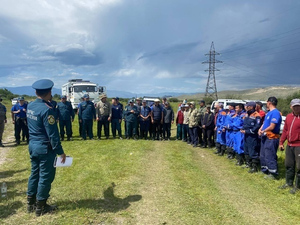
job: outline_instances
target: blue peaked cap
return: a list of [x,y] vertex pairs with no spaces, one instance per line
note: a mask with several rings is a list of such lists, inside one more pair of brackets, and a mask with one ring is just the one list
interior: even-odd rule
[[37,90],[44,90],[51,89],[54,85],[53,81],[52,81],[48,79],[42,79],[40,80],[39,80],[35,82],[32,84],[32,88],[36,89]]

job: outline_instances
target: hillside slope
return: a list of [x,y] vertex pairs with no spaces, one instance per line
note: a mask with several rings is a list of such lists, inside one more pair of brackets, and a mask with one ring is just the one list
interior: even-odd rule
[[[266,99],[271,96],[274,96],[278,98],[284,98],[300,90],[300,87],[282,86],[274,86],[276,87],[271,87],[259,88],[251,89],[236,91],[228,91],[230,90],[222,91],[218,92],[218,97],[221,98],[226,98],[247,99],[267,100]],[[204,97],[204,93],[196,93],[198,94],[188,95],[182,95],[177,98],[181,99],[200,99]]]

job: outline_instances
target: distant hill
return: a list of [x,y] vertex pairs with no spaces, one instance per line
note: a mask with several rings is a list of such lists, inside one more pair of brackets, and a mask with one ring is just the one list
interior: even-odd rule
[[[221,98],[249,99],[256,100],[266,100],[270,96],[274,96],[284,98],[293,93],[300,90],[300,87],[284,86],[276,86],[274,87],[270,87],[250,89],[245,90],[231,91],[227,90],[218,92],[218,97]],[[204,97],[204,93],[185,93],[167,92],[146,94],[144,93],[137,93],[115,90],[107,90],[107,94],[109,98],[112,97],[128,98],[148,96],[158,97],[169,96],[175,97],[179,99],[201,99]],[[1,87],[7,89],[13,93],[19,95],[24,95],[35,96],[35,90],[30,86],[22,86],[20,87]],[[56,94],[61,95],[61,89],[53,88],[52,91],[52,95]]]
[[[165,96],[171,96],[176,97],[180,95],[182,95],[185,93],[177,93],[173,92],[167,93],[168,92],[162,93],[147,94],[139,93],[138,94],[136,93],[123,91],[115,90],[107,90],[107,93],[108,97],[113,97],[130,98],[148,96],[160,97]],[[0,87],[1,88],[5,88],[10,91],[14,94],[18,95],[22,95],[35,96],[35,90],[30,86],[21,86],[19,87]],[[52,91],[52,95],[59,94],[57,95],[61,95],[61,89],[53,88]]]
[[[282,86],[273,86],[275,87],[270,87],[260,88],[250,89],[235,91],[229,91],[227,90],[218,92],[218,98],[238,99],[259,100],[266,100],[269,96],[274,96],[278,98],[284,98],[300,90],[300,87]],[[197,93],[192,95],[186,94],[178,96],[179,99],[201,99],[203,98],[205,94],[203,93]]]

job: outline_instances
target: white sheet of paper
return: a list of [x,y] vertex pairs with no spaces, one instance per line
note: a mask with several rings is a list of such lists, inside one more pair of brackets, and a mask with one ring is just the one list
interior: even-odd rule
[[60,157],[56,157],[54,163],[54,167],[69,167],[71,166],[73,161],[73,157],[67,156],[64,164],[62,163],[61,162],[62,158],[59,156]]

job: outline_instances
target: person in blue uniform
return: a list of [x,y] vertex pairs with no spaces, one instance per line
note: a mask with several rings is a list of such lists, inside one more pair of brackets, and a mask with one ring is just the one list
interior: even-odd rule
[[93,120],[96,121],[96,112],[94,104],[90,101],[89,100],[89,96],[90,95],[86,94],[82,97],[84,97],[84,101],[80,104],[80,106],[78,110],[78,115],[80,123],[82,123],[82,136],[83,140],[86,140],[87,136],[87,133],[91,141],[93,138]]
[[265,179],[276,179],[278,176],[277,152],[279,145],[280,131],[280,127],[282,120],[281,113],[276,107],[278,101],[276,97],[269,97],[267,101],[267,107],[269,111],[265,117],[263,124],[259,130],[259,134],[261,137],[260,161],[261,165],[261,171],[266,174]]
[[[235,105],[234,103],[230,103],[229,105],[229,109],[227,113],[227,115],[225,121],[224,127],[226,131],[226,142],[227,158],[232,159],[236,156],[235,155],[233,149],[233,133],[232,128],[233,116],[234,116],[236,112],[235,111]],[[222,152],[223,154],[225,153],[223,152]]]
[[70,141],[72,134],[72,122],[74,121],[75,115],[74,111],[70,102],[66,100],[66,96],[64,95],[62,96],[61,97],[61,103],[60,101],[57,105],[57,111],[59,122],[60,131],[60,135],[62,142],[64,139],[65,130],[66,128],[67,140],[68,141]]
[[262,121],[260,114],[256,111],[256,103],[254,102],[248,102],[246,105],[246,109],[247,113],[245,117],[243,127],[241,131],[244,135],[244,151],[246,163],[250,168],[249,173],[254,173],[258,172],[259,162],[259,142],[258,131],[261,125],[261,121]]
[[43,79],[35,82],[32,86],[36,91],[37,99],[29,104],[27,110],[27,116],[30,140],[29,145],[29,151],[31,162],[31,174],[28,181],[27,202],[27,208],[28,212],[32,212],[35,210],[37,216],[51,212],[57,208],[47,204],[47,200],[49,197],[50,188],[55,176],[55,171],[54,163],[56,155],[61,155],[60,159],[63,164],[65,162],[66,156],[61,145],[58,129],[55,118],[53,107],[50,102],[51,94],[51,90],[54,84],[51,80]]
[[149,106],[147,106],[147,104],[146,100],[144,100],[142,101],[142,105],[141,107],[139,120],[140,126],[140,138],[144,138],[146,140],[147,138],[150,125],[151,114],[151,110]]
[[234,117],[233,115],[232,127],[233,133],[233,149],[236,154],[237,164],[237,165],[242,166],[244,163],[244,133],[241,132],[244,123],[244,119],[246,115],[246,113],[244,109],[244,105],[242,104],[237,104],[235,108],[236,109],[236,113]]
[[221,103],[219,103],[218,106],[218,112],[216,122],[216,144],[217,152],[216,150],[215,154],[222,154],[222,152],[224,152],[226,148],[226,135],[224,127],[225,123],[226,115],[227,115],[225,110],[223,109],[224,105]]
[[139,110],[138,110],[137,106],[134,105],[133,100],[130,100],[129,103],[129,105],[125,108],[124,113],[125,118],[126,122],[126,124],[127,132],[126,130],[127,135],[127,139],[134,138],[134,140],[137,140],[136,134],[137,136],[136,129],[137,118],[139,114]]
[[119,139],[123,140],[122,139],[122,133],[121,126],[123,114],[123,106],[118,100],[120,99],[117,97],[112,99],[112,104],[111,109],[112,111],[111,126],[113,137],[114,138],[116,138],[116,131],[118,131]]
[[24,97],[20,97],[19,100],[19,102],[13,106],[11,110],[12,114],[12,119],[13,123],[15,126],[15,136],[17,145],[18,145],[20,144],[21,136],[20,134],[22,130],[22,132],[25,136],[27,140],[27,143],[29,143],[29,139],[27,121],[26,115],[27,109],[27,105],[25,102]]

